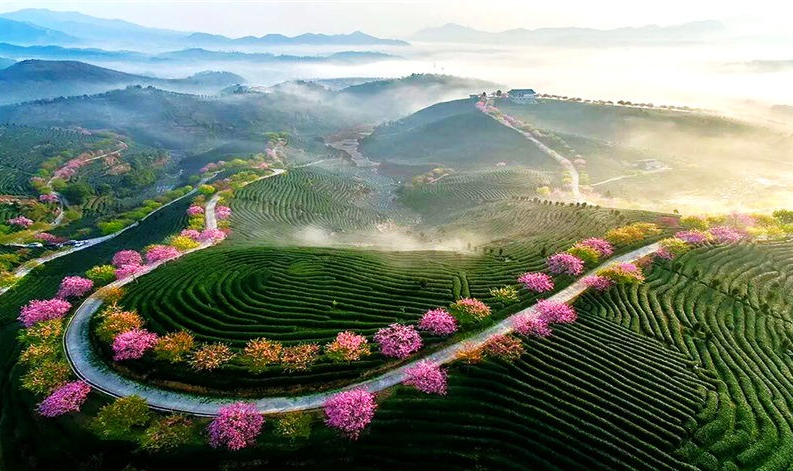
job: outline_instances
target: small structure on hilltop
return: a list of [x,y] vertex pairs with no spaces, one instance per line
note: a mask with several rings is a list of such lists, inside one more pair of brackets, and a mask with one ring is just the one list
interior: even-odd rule
[[536,104],[537,102],[536,98],[538,94],[532,89],[513,89],[508,92],[508,97],[511,102],[518,104]]

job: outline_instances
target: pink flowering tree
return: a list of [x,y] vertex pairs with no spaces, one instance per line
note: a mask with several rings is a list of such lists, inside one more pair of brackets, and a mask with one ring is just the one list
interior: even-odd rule
[[43,203],[57,203],[59,199],[57,195],[53,193],[49,193],[47,194],[43,194],[39,195],[39,201]]
[[405,371],[405,375],[404,384],[413,387],[422,392],[429,394],[447,395],[447,372],[441,368],[439,364],[429,360],[423,360]]
[[725,226],[717,226],[709,229],[709,233],[717,243],[724,244],[733,244],[741,241],[744,237],[743,233],[739,232],[739,231],[729,227]]
[[132,329],[116,336],[112,344],[112,348],[114,353],[113,357],[114,361],[120,361],[132,359],[138,359],[142,357],[144,353],[154,347],[158,340],[157,334],[148,331],[144,329]]
[[204,242],[215,242],[224,240],[226,238],[226,234],[224,231],[217,229],[206,229],[201,232],[198,240]]
[[541,300],[535,305],[535,309],[548,323],[574,323],[577,319],[577,315],[574,309],[566,303],[550,300]]
[[115,273],[116,279],[122,279],[136,274],[144,270],[145,267],[141,265],[136,265],[131,264],[127,265],[124,265],[116,269],[114,273]]
[[143,265],[143,259],[141,254],[133,250],[123,250],[118,252],[113,256],[112,260],[112,264],[118,268],[119,268],[125,265]]
[[707,242],[711,239],[711,235],[706,232],[694,229],[690,230],[677,232],[674,237],[690,245],[699,245],[703,244]]
[[37,234],[36,235],[35,233],[34,238],[41,241],[45,243],[56,243],[62,240],[62,239],[52,234],[46,232],[42,232]]
[[63,317],[71,308],[71,304],[64,300],[56,298],[48,300],[33,300],[23,307],[18,318],[24,325],[25,327],[29,327],[39,322]]
[[16,217],[8,219],[7,222],[10,225],[15,226],[21,228],[28,228],[35,222],[27,217],[21,216]]
[[196,241],[200,239],[201,234],[198,230],[192,229],[185,229],[180,232],[180,236],[187,237],[191,239]]
[[224,220],[228,219],[231,215],[231,208],[227,206],[217,206],[215,210],[216,218],[220,220]]
[[338,430],[346,437],[354,440],[358,438],[360,434],[370,423],[377,407],[373,394],[361,388],[341,392],[330,397],[324,404],[325,423],[330,427]]
[[174,259],[180,256],[179,250],[172,246],[164,245],[153,245],[148,248],[146,252],[146,259],[148,264],[152,264],[163,261]]
[[548,319],[538,312],[528,313],[520,314],[513,318],[512,324],[514,331],[521,335],[528,336],[546,337],[551,335],[551,330]]
[[567,253],[557,253],[547,258],[547,264],[550,272],[557,275],[564,274],[575,276],[580,275],[584,269],[584,262],[574,255]]
[[547,274],[540,272],[531,272],[529,273],[525,273],[519,276],[518,281],[519,283],[523,284],[526,289],[537,293],[541,293],[550,291],[554,289],[554,283],[552,278]]
[[579,245],[592,248],[597,252],[601,258],[605,258],[611,256],[614,252],[613,245],[604,239],[600,238],[587,238],[577,244]]
[[456,332],[458,328],[456,319],[448,312],[444,309],[440,308],[429,310],[425,313],[420,320],[418,327],[421,330],[428,332],[433,335],[445,336]]
[[474,298],[463,298],[450,305],[449,311],[457,320],[460,324],[469,324],[481,321],[491,315],[491,308],[484,303]]
[[85,401],[91,389],[89,385],[82,381],[73,381],[65,384],[54,391],[38,405],[38,413],[45,417],[56,417],[71,412],[78,412]]
[[220,408],[216,417],[207,427],[210,445],[215,448],[222,447],[231,450],[238,450],[253,445],[262,431],[265,419],[252,403],[237,402]]
[[196,205],[191,205],[186,211],[187,215],[190,216],[195,216],[204,214],[204,208],[200,206]]
[[590,288],[599,291],[605,291],[609,289],[614,284],[612,280],[606,276],[596,275],[585,276],[581,281],[588,288]]
[[419,334],[413,326],[395,323],[377,331],[374,337],[375,341],[379,344],[380,350],[383,355],[396,358],[405,358],[419,350],[422,345],[422,340]]
[[92,280],[78,276],[71,276],[63,278],[58,291],[56,297],[63,299],[71,297],[79,298],[88,293],[93,287],[94,283]]

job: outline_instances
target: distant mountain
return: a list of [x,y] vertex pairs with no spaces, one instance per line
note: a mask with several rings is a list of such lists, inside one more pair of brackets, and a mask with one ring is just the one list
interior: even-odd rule
[[716,21],[700,21],[668,26],[649,25],[640,27],[627,27],[605,30],[586,28],[543,28],[530,30],[521,28],[498,32],[486,32],[460,25],[451,23],[439,27],[422,29],[411,37],[413,41],[492,44],[525,44],[579,46],[615,45],[627,43],[656,42],[681,42],[706,39],[725,33],[727,28],[721,23]]
[[279,34],[268,34],[261,37],[248,36],[236,39],[229,38],[225,36],[202,33],[193,33],[187,37],[188,43],[205,46],[270,46],[293,45],[393,45],[401,46],[410,44],[402,40],[378,38],[356,30],[354,33],[333,35],[308,33],[292,37]]
[[141,53],[130,51],[110,51],[94,48],[73,48],[49,45],[45,46],[21,46],[5,43],[0,43],[0,55],[18,60],[33,59],[49,60],[114,61],[133,61],[148,60],[150,56]]
[[167,90],[197,93],[214,93],[229,85],[245,82],[244,78],[228,72],[204,72],[182,79],[162,79],[130,74],[75,61],[56,61],[24,60],[0,71],[0,89],[4,90],[0,98],[0,104],[5,104],[67,96],[88,95],[102,92],[116,88],[123,88],[131,85],[156,86]]
[[[50,28],[72,38],[71,45],[76,37],[86,45],[107,45],[128,47],[146,45],[171,48],[188,47],[280,46],[287,45],[347,46],[358,45],[408,45],[406,41],[378,38],[358,31],[348,34],[333,35],[308,33],[290,37],[279,34],[268,34],[260,37],[250,36],[235,39],[224,36],[199,32],[186,32],[146,27],[121,20],[98,18],[76,12],[65,12],[42,9],[24,9],[14,12],[0,14],[0,18],[37,25],[43,29]],[[47,42],[37,42],[24,44],[65,44],[65,41],[52,40]],[[5,40],[0,33],[0,41],[19,42],[11,40]],[[0,24],[0,32],[4,28]]]
[[151,62],[160,64],[166,61],[216,62],[233,61],[243,61],[248,63],[261,62],[315,62],[338,63],[369,63],[383,60],[400,59],[400,57],[378,52],[364,51],[343,51],[324,56],[310,56],[278,55],[267,53],[254,53],[215,51],[198,48],[185,49],[157,54],[146,54],[139,52],[122,50],[116,51],[110,51],[93,48],[69,48],[57,46],[21,46],[5,43],[0,43],[0,55],[19,60],[31,59],[46,60],[70,60],[98,62],[139,62]]
[[72,44],[78,42],[78,39],[62,32],[26,22],[13,20],[0,17],[0,42],[10,42],[23,45],[52,44]]
[[16,63],[16,61],[11,59],[0,57],[0,69],[3,69],[12,65]]
[[389,59],[399,59],[399,57],[383,53],[362,51],[344,51],[324,56],[311,56],[277,55],[266,53],[254,53],[214,51],[198,48],[192,48],[183,50],[164,53],[153,56],[156,60],[179,60],[202,61],[234,61],[257,62],[336,62],[363,63]]
[[[18,11],[0,14],[0,17],[30,23],[62,32],[81,39],[86,43],[125,43],[136,44],[154,42],[165,43],[183,38],[190,33],[145,27],[121,20],[98,18],[76,12],[70,12],[54,11],[46,9],[24,9]],[[49,44],[63,44],[58,41],[50,41]]]

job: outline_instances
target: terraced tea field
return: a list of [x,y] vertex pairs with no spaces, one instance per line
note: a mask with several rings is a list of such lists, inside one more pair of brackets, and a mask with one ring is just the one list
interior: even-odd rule
[[100,138],[72,131],[12,125],[0,125],[0,194],[6,194],[26,196],[33,195],[32,189],[28,184],[28,180],[35,175],[41,163],[50,158],[62,155],[67,159],[76,156],[97,142]]
[[364,182],[315,168],[292,169],[277,179],[254,183],[239,191],[231,203],[233,211],[232,225],[236,239],[272,244],[292,243],[302,232],[308,229],[339,233],[373,229],[375,224],[388,218],[376,208],[376,200],[369,197],[376,191]]
[[790,294],[793,289],[793,241],[763,243],[692,251],[669,265],[655,268],[643,287],[611,289],[605,296],[586,296],[577,304],[580,310],[609,320],[664,343],[692,361],[699,376],[709,383],[706,406],[697,416],[697,429],[683,450],[685,458],[702,469],[783,470],[793,467],[793,413],[791,340],[793,313]]

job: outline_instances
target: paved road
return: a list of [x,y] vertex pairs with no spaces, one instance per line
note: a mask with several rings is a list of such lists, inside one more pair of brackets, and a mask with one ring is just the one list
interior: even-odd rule
[[[116,397],[125,397],[133,394],[143,397],[152,408],[160,410],[178,412],[202,416],[215,416],[221,406],[242,400],[238,398],[220,398],[167,390],[135,381],[122,376],[107,366],[90,346],[90,318],[100,308],[102,301],[92,295],[78,308],[67,327],[64,339],[64,347],[67,358],[75,374],[95,389]],[[460,352],[483,344],[493,336],[511,332],[513,319],[518,315],[535,311],[533,305],[464,340],[444,348],[425,357],[419,358],[372,379],[350,385],[341,390],[364,387],[373,392],[380,391],[400,383],[404,380],[406,370],[420,361],[428,358],[440,364],[452,362]],[[328,398],[339,390],[291,397],[265,397],[253,401],[261,413],[274,413],[321,408]],[[554,301],[569,302],[581,295],[587,288],[579,279],[568,287],[550,297]],[[632,261],[656,251],[659,246],[654,243],[607,261],[601,267],[615,263]],[[113,283],[119,286],[128,283],[130,278]],[[207,214],[214,212],[214,206],[207,204]],[[146,273],[156,269],[161,263],[147,268]]]
[[580,191],[580,179],[577,170],[572,162],[540,141],[531,133],[515,127],[508,121],[492,114],[484,112],[493,118],[501,124],[518,132],[538,147],[544,152],[553,158],[570,174],[571,180],[571,191],[576,202],[586,202]]

